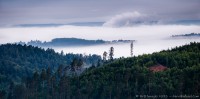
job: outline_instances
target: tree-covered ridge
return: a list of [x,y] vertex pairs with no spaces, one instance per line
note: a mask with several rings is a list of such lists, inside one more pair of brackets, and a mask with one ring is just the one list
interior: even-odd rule
[[181,38],[185,37],[183,38],[196,37],[200,37],[200,33],[188,33],[190,34],[185,34],[177,35],[173,35],[170,37],[175,38]]
[[74,58],[82,59],[80,60],[83,62],[83,66],[85,65],[90,66],[93,64],[98,62],[102,58],[98,55],[88,55],[88,56],[80,54],[70,54],[58,53],[56,52],[52,49],[43,49],[38,47],[34,47],[30,45],[29,46],[25,45],[15,44],[3,44],[5,45],[0,45],[0,89],[7,89],[9,83],[13,81],[14,82],[19,83],[27,77],[28,77],[32,76],[35,71],[36,71],[40,72],[42,69],[51,68],[53,72],[54,71],[57,70],[58,66],[63,65],[69,68],[70,68],[70,65]]
[[[26,81],[19,84],[15,84],[11,83],[8,91],[1,90],[5,98],[6,97],[18,99],[30,98],[47,99],[45,98],[52,99],[129,99],[154,97],[155,98],[180,98],[184,95],[191,98],[199,98],[200,94],[200,43],[190,43],[190,44],[179,47],[172,49],[146,55],[142,55],[135,57],[115,59],[111,61],[108,61],[101,66],[97,67],[92,67],[88,69],[79,76],[77,76],[74,72],[74,76],[70,76],[66,75],[68,71],[65,70],[65,66],[61,66],[54,72],[50,69],[44,69],[40,72],[35,72],[31,78],[27,78]],[[152,66],[159,64],[167,67],[168,69],[164,71],[158,72],[153,72],[148,69]]]
[[80,46],[85,46],[98,45],[103,44],[118,43],[129,43],[133,41],[136,41],[134,40],[121,40],[123,39],[110,41],[98,40],[89,40],[78,38],[55,38],[53,39],[52,40],[47,42],[48,41],[41,42],[43,41],[37,40],[32,40],[26,43],[24,42],[17,42],[17,44],[20,44],[25,45],[23,44],[29,45],[43,47],[65,47]]
[[66,64],[67,62],[67,60],[63,56],[58,53],[56,53],[53,49],[49,49],[49,48],[45,50],[46,49],[37,48],[39,47],[34,47],[30,45],[29,46],[25,45],[10,44],[0,45],[0,58],[3,60],[9,60],[23,66],[35,66],[39,67],[50,66],[58,66],[60,64]]
[[63,47],[78,46],[82,46],[95,45],[102,44],[106,43],[106,41],[100,40],[88,40],[76,38],[55,38],[48,42],[44,41],[46,42],[38,41],[40,40],[32,41],[28,42],[27,45],[40,46],[45,47],[52,46],[50,47],[54,46],[57,47],[61,46]]
[[[136,98],[137,95],[154,95],[158,96],[161,95],[165,95],[169,98],[176,94],[177,96],[184,95],[194,95],[199,96],[200,94],[200,43],[191,43],[188,45],[183,45],[185,46],[175,48],[171,50],[161,51],[161,52],[145,55],[143,55],[136,57],[121,59],[119,59],[102,67],[93,69],[86,72],[79,78],[81,78],[80,83],[83,83],[82,87],[84,90],[85,85],[94,89],[89,89],[91,93],[93,98],[101,97],[102,98]],[[169,68],[165,71],[161,72],[152,72],[148,68],[157,64],[161,64]],[[85,83],[91,83],[91,86]]]

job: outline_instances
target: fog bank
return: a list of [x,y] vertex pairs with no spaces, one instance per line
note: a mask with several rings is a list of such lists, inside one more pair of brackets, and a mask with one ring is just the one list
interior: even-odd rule
[[[101,39],[110,41],[111,40],[116,40],[120,39],[129,40],[137,40],[137,41],[134,45],[134,47],[135,55],[139,55],[145,53],[151,53],[155,51],[158,51],[176,46],[182,45],[188,43],[192,41],[200,41],[199,39],[190,39],[172,40],[168,40],[168,39],[171,35],[186,34],[194,32],[196,33],[200,33],[200,27],[197,25],[144,25],[140,25],[142,26],[126,27],[119,28],[103,27],[98,27],[76,26],[71,26],[49,27],[22,27],[4,28],[0,28],[0,43],[2,44],[6,43],[10,43],[22,41],[26,42],[32,40],[50,41],[51,39],[56,38],[71,38],[71,37],[87,39],[92,40]],[[58,51],[63,50],[67,53],[70,52],[77,53],[98,54],[102,55],[103,51],[108,51],[109,47],[113,46],[116,47],[115,50],[115,57],[125,56],[125,57],[129,56],[130,53],[129,44],[121,44],[119,45],[111,45],[99,46],[95,46],[76,48],[56,48],[54,49]]]

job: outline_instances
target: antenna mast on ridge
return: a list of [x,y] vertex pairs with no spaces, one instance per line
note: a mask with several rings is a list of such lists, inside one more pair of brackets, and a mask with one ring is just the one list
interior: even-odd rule
[[133,55],[133,40],[130,45],[131,51],[131,58]]

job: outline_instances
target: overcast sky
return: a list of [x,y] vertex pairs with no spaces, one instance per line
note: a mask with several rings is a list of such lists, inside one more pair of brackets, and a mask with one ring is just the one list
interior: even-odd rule
[[200,0],[0,0],[0,25],[26,24],[39,24],[58,23],[65,24],[63,23],[80,22],[91,22],[106,21],[118,15],[125,13],[134,13],[136,12],[142,15],[150,16],[156,19],[163,20],[200,20]]

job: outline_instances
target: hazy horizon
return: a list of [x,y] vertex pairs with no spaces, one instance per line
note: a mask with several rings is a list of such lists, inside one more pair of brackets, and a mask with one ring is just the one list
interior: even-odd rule
[[[192,41],[199,41],[199,39],[182,39],[175,41],[167,39],[172,35],[184,34],[193,33],[200,33],[200,0],[147,0],[149,1],[143,0],[102,0],[98,1],[88,0],[80,1],[82,0],[13,0],[0,0],[0,44],[19,42],[20,41],[27,42],[33,40],[49,41],[55,38],[72,38],[70,37],[94,40],[100,39],[105,40],[116,40],[120,39],[129,40],[136,40],[135,47],[135,55],[139,55],[145,53],[151,53],[155,51],[159,51],[163,49],[167,49],[175,46],[179,46],[188,43]],[[78,48],[76,49],[72,48],[64,51],[66,52],[100,54],[101,56],[101,52],[109,50],[107,45],[103,47],[101,46],[96,46],[96,48],[93,46],[89,48],[85,47]],[[129,50],[128,45],[108,45],[111,46],[116,46],[115,51],[115,57],[128,56]],[[59,51],[62,49],[54,48],[55,50]]]
[[182,20],[200,20],[200,0],[166,0],[168,1],[162,0],[122,0],[124,1],[118,0],[102,0],[98,1],[88,0],[81,1],[81,0],[41,0],[0,0],[0,26],[9,26],[21,24],[47,24],[51,23],[58,24],[64,24],[78,22],[107,22],[103,25],[110,26],[123,26],[121,25],[129,26],[133,23],[140,23],[145,24],[156,23],[160,23],[164,24],[172,22],[176,22]]
[[[95,27],[85,26],[74,26],[64,25],[66,26],[50,27],[20,27],[4,28],[0,28],[0,40],[1,44],[18,42],[20,41],[27,42],[32,40],[49,41],[55,38],[69,38],[73,37],[76,38],[80,38],[90,40],[95,40],[100,39],[109,41],[113,40],[117,40],[121,39],[126,40],[137,40],[134,44],[134,55],[139,55],[151,53],[156,52],[163,50],[169,49],[173,47],[182,45],[187,44],[194,41],[199,42],[200,42],[200,38],[180,39],[171,39],[170,36],[175,35],[193,33],[200,33],[200,29],[199,25],[144,25],[125,27],[111,27],[99,26]],[[61,52],[62,49],[65,53],[72,53],[77,54],[75,53],[90,54],[95,54],[102,55],[103,52],[106,51],[108,52],[110,47],[113,46],[115,49],[115,58],[122,57],[122,56],[127,57],[131,56],[130,55],[130,45],[129,43],[126,43],[122,44],[112,44],[92,46],[78,47],[53,47],[57,52]]]

